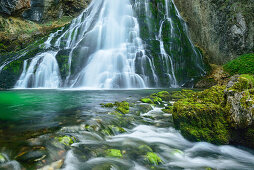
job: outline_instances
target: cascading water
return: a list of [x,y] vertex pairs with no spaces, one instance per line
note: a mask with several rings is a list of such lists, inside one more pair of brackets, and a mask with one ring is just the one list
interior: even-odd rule
[[149,0],[135,0],[134,7],[141,26],[141,36],[142,40],[146,43],[145,50],[148,56],[153,62],[157,76],[160,77],[159,82],[160,86],[165,87],[165,86],[169,87],[190,86],[193,84],[193,80],[198,77],[204,74],[205,72],[203,68],[202,57],[198,50],[194,46],[190,40],[186,24],[180,15],[175,5],[173,0],[165,0],[158,2],[153,1]]
[[186,27],[172,1],[168,0],[159,3],[163,8],[157,16],[152,12],[151,5],[155,2],[137,0],[133,1],[127,0],[94,0],[82,14],[72,21],[70,25],[55,32],[47,39],[41,47],[41,52],[35,55],[32,59],[26,58],[23,63],[23,71],[15,86],[17,88],[60,88],[58,87],[73,88],[137,88],[160,87],[176,87],[181,86],[199,76],[203,73],[201,59],[188,37]]
[[[91,3],[87,10],[72,22],[69,28],[65,31],[61,30],[51,35],[45,43],[45,47],[48,51],[37,55],[31,62],[27,70],[26,67],[16,85],[17,88],[36,87],[56,88],[60,86],[61,77],[57,68],[56,59],[52,59],[63,49],[71,51],[68,54],[69,58],[68,60],[69,70],[66,79],[62,84],[67,87],[96,88],[146,88],[149,84],[149,78],[146,76],[144,68],[141,74],[137,74],[135,68],[135,61],[138,54],[142,59],[140,60],[149,62],[149,66],[153,73],[153,80],[157,78],[150,60],[145,54],[142,41],[139,37],[139,26],[137,20],[134,16],[129,0],[98,0],[90,2]],[[80,70],[74,72],[72,69],[73,58],[76,51],[83,52],[83,54],[87,59],[80,64]],[[48,74],[47,67],[51,67],[54,66],[52,72],[53,76],[42,76]],[[52,84],[47,83],[50,79],[54,79],[54,83]],[[52,48],[57,49],[57,51],[51,51]],[[44,66],[40,66],[46,63],[44,62],[49,62]],[[43,60],[42,63],[39,59]],[[46,57],[50,55],[52,57]]]

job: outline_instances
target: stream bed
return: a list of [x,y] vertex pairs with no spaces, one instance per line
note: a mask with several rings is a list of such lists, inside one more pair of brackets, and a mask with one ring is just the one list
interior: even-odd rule
[[[203,142],[191,142],[185,139],[174,127],[171,114],[162,112],[160,107],[155,107],[139,102],[140,98],[162,90],[157,89],[135,90],[88,90],[84,91],[78,90],[32,90],[20,90],[0,91],[0,169],[63,169],[70,170],[89,169],[98,170],[117,169],[122,170],[129,169],[133,170],[152,169],[203,169],[207,170],[214,169],[254,169],[254,151],[248,148],[227,145],[219,146]],[[125,101],[130,103],[130,108],[128,114],[122,114],[116,111],[114,107],[102,107],[100,103],[111,103]],[[173,91],[168,88],[167,91]]]

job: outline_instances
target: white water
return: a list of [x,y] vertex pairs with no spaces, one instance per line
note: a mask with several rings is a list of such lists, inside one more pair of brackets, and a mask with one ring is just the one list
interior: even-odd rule
[[60,84],[59,70],[57,62],[55,58],[56,52],[52,51],[48,51],[48,52],[43,53],[33,58],[28,68],[27,67],[27,60],[24,61],[23,71],[21,75],[19,80],[17,82],[15,87],[18,88],[26,88],[30,87],[43,88],[57,88],[61,85]]
[[[147,125],[149,121],[148,116],[153,116],[152,120],[152,124],[157,124],[153,121],[161,119],[162,121],[169,120],[168,115],[164,115],[160,108],[153,108],[155,109],[141,115],[141,117],[146,123],[146,125],[141,124],[132,129],[126,129],[127,132],[113,136],[106,137],[105,139],[95,133],[80,133],[80,129],[76,127],[72,128],[70,127],[66,129],[69,132],[73,132],[78,129],[79,133],[84,135],[79,135],[80,142],[73,144],[71,149],[67,154],[64,165],[64,169],[68,170],[87,169],[97,168],[104,164],[110,164],[112,169],[133,169],[137,170],[148,169],[149,167],[140,164],[143,163],[140,158],[144,158],[143,154],[133,156],[133,152],[143,146],[148,146],[154,149],[153,151],[162,159],[162,163],[158,166],[155,166],[155,169],[187,169],[191,170],[212,169],[249,170],[253,169],[254,165],[254,157],[253,153],[228,145],[223,145],[219,146],[204,142],[191,142],[187,140],[176,130],[172,127],[165,127],[163,128],[151,125]],[[80,161],[79,158],[88,153],[80,152],[76,152],[83,148],[103,148],[104,146],[108,146],[119,149],[124,151],[124,158],[96,157],[92,157],[85,161]]]
[[[60,49],[61,48],[70,49],[68,65],[69,65],[69,72],[66,79],[62,82],[66,87],[77,88],[83,88],[87,89],[92,88],[104,88],[108,89],[113,88],[147,88],[149,85],[149,79],[144,68],[145,62],[148,62],[152,71],[154,81],[158,81],[151,61],[145,54],[142,41],[139,37],[139,27],[138,22],[133,13],[132,7],[129,0],[94,0],[87,9],[80,16],[73,20],[69,28],[63,32],[63,29],[51,35],[44,44],[46,50],[53,47],[59,49],[55,51],[47,51],[44,53],[38,55],[30,62],[28,69],[26,65],[27,61],[24,64],[24,70],[20,78],[16,84],[16,88],[26,88],[30,87],[35,88],[57,88],[60,86],[61,80],[57,63],[55,58]],[[87,61],[79,64],[83,67],[78,73],[73,75],[71,71],[71,67],[73,58],[73,51],[82,44],[82,49],[85,53]],[[142,61],[142,74],[137,74],[135,68],[135,61],[139,53]],[[56,41],[52,40],[59,35]],[[51,83],[48,81],[54,81]],[[54,68],[53,70],[49,68]]]

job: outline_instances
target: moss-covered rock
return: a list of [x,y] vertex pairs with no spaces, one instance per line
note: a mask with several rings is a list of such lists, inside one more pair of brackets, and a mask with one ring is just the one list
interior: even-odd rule
[[173,117],[176,128],[181,130],[182,135],[193,141],[206,141],[217,144],[228,144],[230,135],[228,131],[223,109],[218,105],[211,103],[204,104],[196,101],[196,102],[190,99],[183,99],[178,101],[174,104],[173,113]]
[[110,108],[114,107],[114,104],[112,103],[104,103],[106,104],[102,103],[101,106],[104,107]]
[[157,95],[158,97],[165,101],[168,101],[170,99],[170,95],[169,92],[165,91],[160,91],[162,92],[158,92]]
[[[247,146],[254,146],[253,140],[250,140],[252,130],[254,126],[254,102],[253,75],[241,75],[239,76],[233,76],[227,85],[228,86],[221,86],[217,85],[203,91],[188,91],[186,94],[186,91],[176,92],[173,96],[179,99],[173,104],[173,118],[175,126],[187,138],[193,141],[205,141],[217,144],[222,144],[235,143]],[[170,110],[165,108],[164,111],[168,111]]]
[[69,146],[74,143],[76,142],[76,138],[75,137],[67,136],[62,136],[60,137],[56,137],[56,141],[57,140],[61,143],[67,146]]
[[115,106],[117,106],[116,110],[121,112],[121,113],[125,114],[129,113],[129,103],[125,101],[121,101],[123,102],[117,102],[116,101]]
[[109,157],[122,158],[123,156],[121,152],[121,150],[115,149],[109,149],[107,150],[106,151],[106,156]]
[[145,158],[150,164],[159,165],[157,164],[162,163],[162,160],[161,159],[156,153],[152,152],[148,152],[145,157]]
[[141,102],[146,103],[153,104],[153,103],[152,99],[148,98],[143,98],[142,97]]

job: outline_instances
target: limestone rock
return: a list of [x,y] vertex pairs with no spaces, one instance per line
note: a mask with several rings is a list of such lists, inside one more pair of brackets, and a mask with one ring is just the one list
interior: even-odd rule
[[224,1],[220,0],[175,0],[175,3],[179,10],[182,16],[187,23],[189,27],[190,35],[193,42],[206,51],[209,57],[209,62],[216,64],[223,64],[235,58],[240,55],[253,52],[254,43],[254,30],[253,21],[254,15],[253,10],[254,12],[253,0],[243,0],[239,1],[231,0]]
[[7,15],[18,14],[27,9],[31,7],[30,0],[0,0],[0,13],[7,14]]
[[252,83],[246,78],[237,76],[233,76],[229,82],[225,91],[226,107],[227,112],[230,116],[231,126],[235,128],[239,128],[241,129],[246,128],[252,125],[254,121],[254,96],[251,89],[252,87]]

